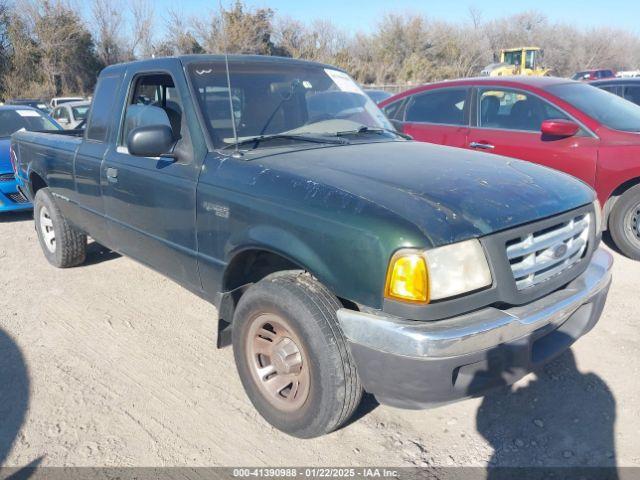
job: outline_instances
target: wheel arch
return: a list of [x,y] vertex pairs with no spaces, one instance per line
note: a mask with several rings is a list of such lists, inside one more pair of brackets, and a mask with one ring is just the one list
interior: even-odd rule
[[[230,345],[231,341],[231,326],[235,308],[243,293],[253,284],[273,273],[289,270],[300,270],[308,272],[326,286],[346,308],[357,309],[357,305],[351,301],[339,296],[339,289],[328,265],[308,246],[292,235],[286,232],[278,232],[277,236],[269,235],[270,241],[254,242],[235,249],[229,255],[229,259],[222,276],[221,291],[218,302],[218,331],[217,344],[218,348]],[[275,245],[287,245],[289,250],[285,251]]]
[[38,190],[48,187],[46,180],[37,172],[32,170],[29,174],[29,188],[32,199],[35,199],[35,196]]
[[625,181],[614,189],[608,197],[603,206],[603,228],[608,230],[609,220],[610,215],[615,205],[618,200],[625,192],[634,187],[640,184],[640,177],[635,177]]

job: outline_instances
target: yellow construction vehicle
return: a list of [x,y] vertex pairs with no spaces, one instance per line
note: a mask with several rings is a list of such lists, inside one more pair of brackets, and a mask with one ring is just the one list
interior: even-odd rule
[[509,76],[514,75],[543,76],[548,75],[550,70],[542,66],[543,56],[543,50],[537,47],[522,47],[516,48],[502,49],[500,53],[500,62],[491,64],[484,68],[481,73],[484,76]]

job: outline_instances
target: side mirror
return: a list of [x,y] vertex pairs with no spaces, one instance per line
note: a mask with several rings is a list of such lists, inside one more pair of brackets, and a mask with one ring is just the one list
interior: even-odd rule
[[128,134],[127,141],[127,147],[131,155],[143,157],[158,157],[166,155],[170,155],[175,143],[172,131],[170,127],[166,125],[146,125],[134,129]]
[[541,133],[544,135],[554,137],[570,137],[575,135],[580,131],[580,126],[573,121],[561,119],[550,119],[542,122],[541,129]]

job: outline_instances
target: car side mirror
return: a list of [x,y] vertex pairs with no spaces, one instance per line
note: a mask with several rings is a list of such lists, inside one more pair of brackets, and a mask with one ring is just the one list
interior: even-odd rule
[[544,135],[554,137],[562,137],[562,138],[574,136],[579,132],[580,126],[576,123],[570,120],[558,119],[550,119],[542,122],[541,129],[541,133]]
[[166,125],[158,124],[160,125],[150,125],[138,127],[130,131],[127,138],[127,147],[131,155],[145,157],[173,156],[172,152],[175,145],[173,133],[170,127]]

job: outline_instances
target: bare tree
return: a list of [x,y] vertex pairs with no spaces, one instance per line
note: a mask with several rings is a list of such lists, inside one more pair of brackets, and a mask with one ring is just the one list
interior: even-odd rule
[[153,10],[148,0],[133,0],[130,6],[130,12],[132,19],[132,32],[130,36],[129,56],[133,58],[150,58],[154,53],[154,17]]
[[121,0],[93,0],[92,7],[92,19],[94,24],[97,52],[99,58],[105,65],[109,65],[120,62],[127,59],[127,54],[122,35],[123,21],[123,6]]

